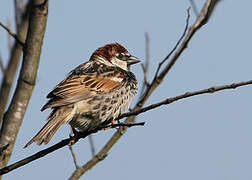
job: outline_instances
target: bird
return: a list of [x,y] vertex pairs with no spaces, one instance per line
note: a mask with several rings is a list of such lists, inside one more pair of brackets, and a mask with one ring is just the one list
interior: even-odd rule
[[105,124],[114,123],[116,118],[125,111],[129,110],[130,104],[138,89],[137,84],[137,80],[134,74],[130,70],[130,66],[141,61],[136,57],[131,55],[125,47],[116,42],[115,43],[107,44],[95,50],[88,61],[81,64],[71,71],[64,80],[63,80],[47,95],[48,101],[41,109],[41,111],[51,108],[52,110],[47,119],[47,123],[42,128],[24,147],[25,148],[34,142],[39,146],[42,144],[48,144],[60,126],[66,123],[70,124],[73,130],[84,132],[87,132],[95,129]]

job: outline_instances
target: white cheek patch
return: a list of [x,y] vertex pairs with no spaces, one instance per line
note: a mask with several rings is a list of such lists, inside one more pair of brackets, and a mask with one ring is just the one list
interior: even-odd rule
[[113,58],[111,61],[112,65],[113,63],[114,65],[119,67],[125,70],[126,71],[128,71],[127,62],[125,61],[120,60],[116,58]]

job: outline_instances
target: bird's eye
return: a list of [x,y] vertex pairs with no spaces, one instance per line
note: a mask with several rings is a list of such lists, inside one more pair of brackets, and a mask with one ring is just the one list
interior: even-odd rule
[[125,56],[121,53],[120,53],[116,56],[120,59],[121,59]]

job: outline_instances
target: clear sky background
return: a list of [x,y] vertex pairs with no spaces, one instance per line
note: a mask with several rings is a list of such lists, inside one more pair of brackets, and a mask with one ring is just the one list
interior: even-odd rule
[[[251,99],[252,85],[232,90],[227,90],[211,94],[197,96],[176,102],[137,116],[137,120],[146,122],[146,126],[130,128],[112,149],[105,159],[85,174],[81,179],[95,180],[99,179],[122,180],[135,179],[212,180],[247,180],[252,179],[252,115],[251,111],[252,103]],[[149,78],[153,76],[158,63],[170,52],[184,30],[186,17],[186,10],[190,5],[189,0],[158,0],[154,1],[114,0],[101,1],[89,0],[77,0],[73,1],[65,0],[51,0],[49,6],[49,15],[37,79],[37,83],[18,136],[12,157],[9,163],[15,162],[54,144],[67,137],[70,131],[69,125],[63,125],[47,146],[40,146],[32,145],[26,149],[22,148],[42,127],[50,111],[41,113],[40,109],[45,102],[47,93],[66,76],[69,71],[89,58],[92,52],[98,47],[111,42],[118,42],[125,46],[131,53],[145,61],[145,44],[144,33],[148,32],[150,36],[150,51],[151,65]],[[252,76],[251,44],[252,40],[252,28],[251,13],[252,1],[245,1],[223,0],[217,7],[212,18],[191,40],[188,47],[179,59],[162,84],[151,97],[146,105],[190,91],[236,82],[250,80]],[[68,179],[75,168],[68,146],[59,150],[14,171],[4,176],[5,180],[26,179]],[[74,147],[80,166],[91,158],[91,153],[88,138],[78,142]],[[13,2],[9,0],[1,0],[0,5],[0,21],[6,24],[6,18],[14,19]],[[93,136],[96,150],[100,149],[108,140],[115,130],[101,131]],[[8,57],[7,33],[0,27],[0,51],[6,66]],[[138,81],[142,83],[143,75],[140,65],[136,65],[131,70],[136,74]],[[195,0],[199,9],[203,6],[204,0]],[[190,24],[194,22],[195,16],[192,10]]]

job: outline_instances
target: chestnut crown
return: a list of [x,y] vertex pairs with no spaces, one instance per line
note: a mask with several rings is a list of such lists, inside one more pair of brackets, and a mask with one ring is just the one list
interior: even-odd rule
[[118,43],[111,43],[113,44],[108,44],[97,49],[92,55],[90,59],[92,62],[92,60],[97,61],[101,63],[105,64],[109,66],[116,66],[120,68],[126,70],[124,71],[129,71],[130,64],[131,65],[140,62],[140,60],[134,56],[133,56],[127,51],[128,50]]

